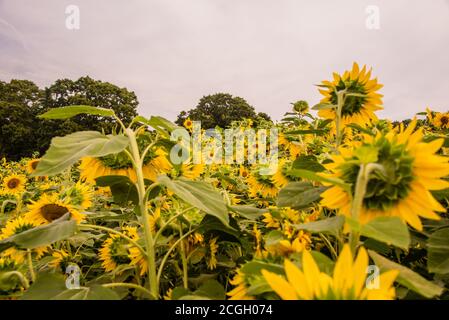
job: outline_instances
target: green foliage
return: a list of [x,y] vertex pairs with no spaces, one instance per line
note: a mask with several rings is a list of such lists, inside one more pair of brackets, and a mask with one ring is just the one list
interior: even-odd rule
[[[8,83],[0,81],[0,157],[5,157],[12,160],[17,160],[23,157],[29,157],[35,152],[43,153],[48,148],[53,137],[66,135],[78,131],[85,131],[89,130],[112,133],[117,126],[116,119],[103,117],[110,114],[102,108],[114,111],[117,116],[121,118],[125,124],[129,124],[133,117],[137,114],[136,110],[138,102],[134,93],[106,82],[97,81],[87,77],[83,77],[75,81],[67,79],[59,80],[47,88],[41,90],[33,82],[24,80],[12,80]],[[53,113],[46,119],[41,119],[36,116],[59,107],[73,106],[71,105],[92,106],[91,112],[84,112],[64,121],[51,119],[56,119]],[[97,113],[92,108],[101,107]]]

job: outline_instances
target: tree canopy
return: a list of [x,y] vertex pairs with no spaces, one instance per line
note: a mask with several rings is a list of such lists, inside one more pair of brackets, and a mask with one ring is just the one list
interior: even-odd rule
[[35,152],[43,153],[48,147],[52,138],[56,136],[61,136],[81,130],[90,130],[103,131],[108,133],[112,131],[116,125],[115,120],[96,116],[82,115],[64,121],[56,120],[43,120],[36,117],[38,115],[50,109],[64,106],[81,104],[113,109],[120,118],[127,124],[137,114],[136,110],[138,103],[136,95],[125,88],[120,88],[113,84],[92,79],[88,77],[82,77],[75,81],[67,79],[58,80],[43,90],[38,88],[33,82],[25,80],[12,80],[8,83],[0,81],[0,156],[15,160],[31,155]]
[[196,107],[188,111],[182,111],[178,116],[176,122],[178,125],[182,125],[186,118],[197,121],[201,121],[202,127],[206,129],[218,126],[224,128],[229,127],[233,121],[241,120],[246,118],[254,120],[257,123],[260,119],[270,120],[270,117],[265,113],[256,113],[254,107],[248,104],[246,100],[240,97],[234,97],[230,94],[224,93],[218,93],[213,95],[203,96]]

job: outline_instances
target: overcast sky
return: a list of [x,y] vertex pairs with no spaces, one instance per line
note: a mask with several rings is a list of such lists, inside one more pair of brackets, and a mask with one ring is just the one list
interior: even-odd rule
[[[140,102],[139,111],[142,115],[161,115],[174,120],[179,111],[192,108],[203,95],[219,92],[226,92],[243,97],[259,111],[267,112],[276,120],[291,108],[289,103],[303,98],[313,105],[319,101],[320,95],[314,85],[325,79],[330,79],[333,71],[341,72],[351,67],[353,60],[373,67],[373,73],[386,86],[380,91],[384,94],[385,109],[379,116],[397,119],[409,117],[429,106],[434,110],[449,111],[449,0],[316,0],[312,1],[298,0],[78,0],[0,0],[0,80],[7,81],[13,78],[32,80],[43,88],[59,78],[75,79],[86,75],[124,87],[136,92]],[[75,4],[80,8],[80,30],[66,29],[66,5]],[[366,7],[374,4],[380,8],[380,29],[373,30],[366,28]]]

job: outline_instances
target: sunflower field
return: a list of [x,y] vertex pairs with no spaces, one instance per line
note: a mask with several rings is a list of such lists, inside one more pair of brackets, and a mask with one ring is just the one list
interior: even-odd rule
[[[218,164],[194,163],[191,158],[176,164],[169,155],[184,142],[171,139],[172,132],[181,128],[160,116],[137,116],[128,126],[110,109],[87,106],[70,106],[52,109],[39,117],[62,121],[82,113],[109,118],[117,124],[113,135],[89,130],[54,138],[50,147],[42,157],[12,162],[1,160],[0,173],[0,299],[148,299],[152,300],[225,299],[343,300],[376,299],[447,299],[449,283],[449,218],[447,213],[449,194],[449,114],[434,112],[428,108],[411,120],[396,122],[376,117],[376,112],[383,109],[381,85],[367,67],[354,63],[353,68],[318,85],[323,100],[310,109],[306,101],[298,101],[281,121],[261,123],[256,128],[250,119],[233,122],[233,130],[274,128],[278,130],[277,163],[272,174],[264,174],[272,164],[248,163]],[[183,130],[191,133],[193,120],[186,119]],[[203,152],[203,158],[214,156],[211,152]]]

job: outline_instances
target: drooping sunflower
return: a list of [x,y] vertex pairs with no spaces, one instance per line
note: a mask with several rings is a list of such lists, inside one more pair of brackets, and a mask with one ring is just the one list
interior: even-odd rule
[[65,268],[68,264],[70,262],[70,258],[68,253],[64,250],[55,250],[52,254],[53,260],[48,265],[54,268],[59,268],[65,272]]
[[448,129],[449,127],[449,113],[440,113],[438,112],[432,119],[432,124],[437,128],[444,129]]
[[6,176],[3,180],[3,188],[4,193],[16,195],[21,193],[25,190],[26,182],[27,181],[25,176],[23,175],[11,174],[13,175]]
[[[130,253],[130,243],[125,239],[116,234],[110,234],[108,239],[105,240],[99,252],[99,257],[102,262],[102,266],[106,272],[110,272],[115,270],[119,265],[127,264],[131,264]],[[134,240],[138,239],[137,229],[134,227],[123,227],[122,232],[127,236]]]
[[277,196],[279,190],[276,186],[272,180],[271,176],[263,176],[256,172],[251,173],[247,179],[249,189],[249,193],[250,197],[255,197],[260,196],[263,198],[273,198]]
[[63,200],[58,197],[58,194],[43,194],[38,201],[33,201],[28,207],[29,211],[26,215],[27,219],[37,224],[45,224],[50,223],[55,220],[63,216],[68,213],[70,213],[72,219],[76,220],[79,223],[85,219],[85,215],[81,214],[70,202],[68,198],[63,199]]
[[279,162],[277,171],[276,171],[272,177],[272,180],[275,186],[280,189],[286,186],[289,182],[293,181],[297,181],[298,179],[290,175],[289,172],[292,168],[292,162],[286,159],[280,159]]
[[[94,184],[96,178],[103,176],[115,175],[126,176],[133,182],[137,182],[137,176],[134,168],[131,162],[125,153],[121,151],[121,153],[98,158],[86,157],[82,159],[79,167],[81,171],[81,179],[87,182]],[[144,160],[143,172],[144,178],[152,181],[156,180],[158,174],[170,170],[171,165],[166,156],[166,152],[161,149],[156,149],[156,150],[148,152]]]
[[302,262],[302,270],[300,269],[288,259],[284,259],[284,267],[286,278],[266,270],[262,270],[262,274],[269,285],[283,300],[390,300],[394,299],[396,295],[394,286],[392,286],[399,272],[395,270],[391,270],[383,273],[379,276],[379,286],[366,286],[367,269],[369,260],[366,250],[362,247],[359,249],[357,257],[354,262],[349,245],[346,244],[338,258],[332,276],[320,271],[319,267],[312,256],[307,250],[303,251]]
[[[378,119],[374,112],[383,109],[382,104],[382,95],[376,92],[384,86],[378,83],[377,78],[371,79],[371,70],[368,71],[365,66],[360,70],[358,64],[354,63],[351,71],[345,71],[343,75],[333,73],[333,81],[322,81],[322,86],[326,88],[318,90],[324,97],[320,103],[328,103],[333,105],[337,105],[337,92],[345,89],[348,94],[359,94],[364,96],[347,96],[342,107],[342,126],[351,123],[355,123],[364,126]],[[336,109],[321,109],[318,113],[321,118],[336,120]]]
[[[449,174],[449,167],[448,158],[436,154],[443,144],[443,139],[434,140],[428,143],[423,142],[423,132],[422,128],[414,132],[416,125],[416,119],[409,124],[407,129],[401,128],[398,133],[390,132],[384,135],[380,133],[374,137],[367,135],[359,145],[351,149],[341,149],[341,154],[333,157],[334,162],[325,166],[332,172],[331,176],[339,178],[352,185],[352,194],[354,194],[355,184],[360,167],[357,154],[361,153],[359,148],[374,149],[377,153],[377,164],[381,165],[385,170],[384,174],[371,174],[359,218],[361,223],[366,223],[379,216],[397,216],[417,230],[422,230],[422,224],[419,217],[436,220],[441,219],[435,212],[443,212],[447,210],[431,195],[430,190],[439,190],[449,188],[449,182],[441,179]],[[352,195],[339,186],[334,186],[322,193],[322,205],[332,209],[336,209],[344,215],[350,216],[352,201]]]
[[208,254],[209,252],[208,258],[206,261],[206,263],[209,269],[212,270],[216,268],[217,264],[217,260],[216,255],[218,251],[218,246],[217,241],[218,237],[214,237],[216,238],[212,238],[209,242],[209,247]]
[[[0,236],[0,240],[2,240],[21,233],[28,230],[35,228],[38,224],[30,220],[25,217],[19,217],[14,219],[7,222],[5,226],[1,229]],[[24,262],[26,258],[27,252],[26,250],[22,250],[16,247],[11,247],[2,252],[2,256],[10,258],[18,264],[20,264]],[[35,253],[37,258],[43,257],[41,256],[48,251],[48,247],[44,246],[33,249],[33,253]]]
[[193,180],[197,178],[203,173],[205,166],[204,164],[183,163],[180,167],[179,165],[178,171],[175,175],[180,177],[184,177],[188,179]]
[[254,297],[248,295],[248,288],[246,284],[245,277],[245,275],[239,270],[237,270],[237,272],[233,279],[228,282],[232,285],[236,287],[227,293],[228,297],[229,295],[229,300],[254,300]]

